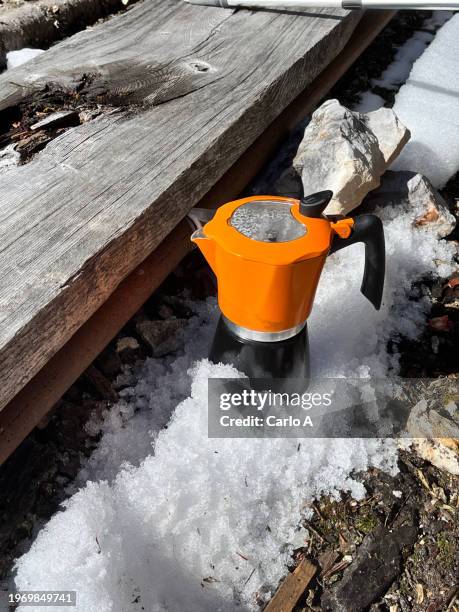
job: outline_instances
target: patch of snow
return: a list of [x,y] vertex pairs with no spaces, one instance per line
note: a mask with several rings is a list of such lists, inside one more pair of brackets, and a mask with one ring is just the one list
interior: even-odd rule
[[15,167],[19,164],[21,156],[15,149],[15,144],[11,144],[6,147],[0,151],[0,173],[11,168]]
[[407,82],[400,90],[396,98],[394,110],[400,119],[411,131],[412,138],[392,167],[395,170],[411,170],[425,175],[437,187],[442,187],[459,169],[459,72],[457,62],[459,55],[459,15],[456,15],[440,29],[432,43],[414,65]]
[[379,86],[388,89],[395,89],[405,82],[409,76],[414,63],[423,53],[428,45],[434,39],[434,35],[429,32],[420,31],[416,31],[411,38],[402,45],[397,52],[393,61],[383,72],[379,78],[371,81],[371,86]]
[[[308,502],[327,493],[334,495],[346,490],[359,499],[365,491],[353,474],[374,465],[394,473],[397,454],[394,442],[377,440],[209,439],[207,435],[207,378],[238,375],[230,366],[210,364],[205,358],[217,317],[215,301],[193,305],[196,313],[183,333],[184,353],[172,358],[146,360],[136,385],[126,391],[123,401],[106,413],[102,421],[91,424],[103,433],[100,445],[82,473],[82,480],[94,479],[83,486],[40,532],[29,552],[17,561],[17,589],[66,589],[79,591],[76,611],[136,612],[142,608],[151,612],[255,610],[255,592],[269,594],[285,573]],[[453,245],[440,241],[426,229],[413,229],[413,215],[388,206],[382,211],[387,239],[387,280],[382,311],[376,313],[359,292],[363,265],[363,251],[356,245],[331,257],[324,270],[309,326],[313,374],[319,377],[348,376],[384,376],[397,367],[398,357],[387,353],[387,341],[401,334],[417,339],[422,331],[430,304],[420,295],[412,301],[412,282],[436,270],[440,260],[440,274],[452,272]]]
[[427,30],[436,30],[446,23],[455,13],[455,11],[437,10],[432,12],[432,14],[423,24],[423,28]]
[[[423,29],[414,32],[412,37],[399,47],[393,61],[389,65],[381,74],[379,78],[371,79],[371,87],[380,87],[389,90],[397,90],[408,78],[414,63],[424,52],[427,46],[431,43],[434,38],[435,34],[429,30],[437,30],[449,20],[455,14],[450,11],[434,11],[431,17],[427,19],[423,22]],[[360,94],[360,102],[352,108],[355,110],[364,113],[373,111],[385,105],[384,99],[371,91],[367,91]]]
[[370,91],[367,91],[360,94],[360,102],[352,107],[352,110],[362,113],[366,113],[374,111],[384,106],[384,101],[382,97]]
[[[149,611],[217,611],[254,608],[254,593],[264,584],[274,587],[286,571],[303,506],[313,494],[336,493],[337,489],[350,490],[357,499],[364,495],[364,487],[350,476],[352,469],[363,470],[374,464],[393,471],[396,453],[392,442],[336,440],[331,444],[315,439],[298,447],[298,440],[212,440],[207,437],[207,379],[212,376],[236,376],[236,371],[228,366],[215,366],[204,360],[194,369],[191,396],[178,406],[167,430],[161,431],[156,440],[154,456],[147,457],[139,467],[123,470],[111,487],[105,482],[90,484],[71,499],[65,511],[56,515],[39,535],[31,550],[19,563],[17,584],[40,585],[43,590],[57,583],[61,589],[77,589],[79,610],[118,611],[139,610],[140,606]],[[132,603],[140,595],[139,606]]]
[[24,49],[14,51],[10,51],[7,55],[7,70],[15,68],[27,62],[45,52],[45,51],[41,49],[29,48],[22,48]]

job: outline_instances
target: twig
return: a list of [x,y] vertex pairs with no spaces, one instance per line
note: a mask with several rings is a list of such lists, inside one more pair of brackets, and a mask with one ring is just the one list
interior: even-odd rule
[[446,612],[447,612],[450,610],[451,610],[457,599],[459,594],[459,586],[457,586],[456,589],[453,594],[451,600],[446,609]]
[[325,541],[325,540],[317,530],[309,523],[307,523],[308,527],[308,528],[312,533],[317,536],[322,543]]
[[253,569],[246,581],[245,580],[244,587],[245,587],[253,575],[256,569],[257,568],[253,568]]

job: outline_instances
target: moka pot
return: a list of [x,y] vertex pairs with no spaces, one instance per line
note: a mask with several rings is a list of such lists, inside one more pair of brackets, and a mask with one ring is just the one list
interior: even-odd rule
[[212,219],[202,228],[194,232],[192,239],[200,249],[217,277],[219,306],[221,314],[210,355],[211,361],[229,363],[252,378],[309,378],[309,356],[307,323],[323,267],[329,254],[358,242],[365,243],[365,265],[361,291],[376,309],[380,309],[385,275],[385,243],[382,223],[376,215],[362,215],[351,218],[326,217],[324,211],[333,196],[331,191],[323,191],[298,200],[273,196],[258,196],[231,202],[220,207]]

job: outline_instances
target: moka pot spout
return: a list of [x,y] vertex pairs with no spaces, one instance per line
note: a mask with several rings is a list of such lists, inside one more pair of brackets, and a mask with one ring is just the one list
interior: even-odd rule
[[192,234],[191,239],[198,247],[202,253],[212,270],[216,275],[216,244],[214,239],[207,236],[202,228],[197,230]]

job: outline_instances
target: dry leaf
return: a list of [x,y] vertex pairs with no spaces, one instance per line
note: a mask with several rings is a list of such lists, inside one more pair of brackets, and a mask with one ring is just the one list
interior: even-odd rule
[[417,469],[416,471],[419,479],[425,488],[430,492],[431,492],[431,489],[429,484],[426,478],[422,472],[421,470]]
[[417,584],[416,585],[416,603],[418,604],[422,604],[424,600],[424,591],[423,586],[419,583]]
[[448,315],[443,315],[445,316],[436,317],[429,320],[429,326],[436,331],[448,332],[452,330],[454,324],[449,319]]

